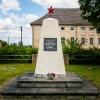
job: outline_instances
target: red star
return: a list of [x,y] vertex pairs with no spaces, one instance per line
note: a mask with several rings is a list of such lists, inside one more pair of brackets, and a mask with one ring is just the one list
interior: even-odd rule
[[50,15],[51,18],[51,12],[52,14],[55,9],[52,8],[52,6],[49,8],[48,8]]

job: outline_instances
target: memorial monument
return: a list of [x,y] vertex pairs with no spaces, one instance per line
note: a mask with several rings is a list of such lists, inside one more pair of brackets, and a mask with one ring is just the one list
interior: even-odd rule
[[48,73],[55,73],[56,75],[56,77],[65,77],[66,75],[64,63],[62,49],[61,40],[60,33],[59,29],[58,20],[52,18],[48,18],[43,20],[41,35],[40,39],[40,43],[39,48],[37,61],[36,66],[35,75],[38,77],[46,77]]
[[[41,33],[40,42],[39,48],[37,61],[36,65],[35,76],[38,77],[47,77],[47,74],[50,73],[55,73],[56,77],[65,77],[66,75],[64,63],[62,50],[61,39],[59,27],[58,20],[53,18],[48,18],[43,20]],[[53,12],[54,9],[51,8],[53,7],[49,8],[49,12]],[[51,17],[51,13],[50,14]]]

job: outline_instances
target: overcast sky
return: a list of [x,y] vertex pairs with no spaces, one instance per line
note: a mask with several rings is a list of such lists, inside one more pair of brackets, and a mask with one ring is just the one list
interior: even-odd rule
[[8,42],[8,36],[9,38],[9,42],[11,43],[15,43],[19,44],[18,43],[21,39],[20,40],[21,36],[21,30],[20,28],[22,25],[23,29],[22,35],[23,37],[23,41],[24,45],[32,45],[32,29],[30,25],[30,23],[37,19],[41,17],[48,12],[47,8],[50,8],[48,7],[53,6],[53,8],[79,8],[78,1],[79,0],[0,0],[0,39],[4,41]]

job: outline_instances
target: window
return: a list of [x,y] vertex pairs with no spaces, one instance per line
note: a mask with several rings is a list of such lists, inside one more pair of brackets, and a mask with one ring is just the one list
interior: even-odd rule
[[65,30],[65,27],[61,27],[61,30]]
[[93,27],[89,27],[89,30],[93,30]]
[[85,30],[85,27],[81,27],[81,30]]
[[98,38],[98,45],[100,45],[100,38]]
[[65,44],[65,37],[61,37],[61,43],[64,44]]
[[81,40],[82,45],[85,45],[85,37],[82,37]]
[[90,45],[93,45],[93,38],[90,38]]
[[70,27],[70,30],[74,30],[74,27]]
[[71,37],[70,40],[73,41],[74,41],[74,37]]

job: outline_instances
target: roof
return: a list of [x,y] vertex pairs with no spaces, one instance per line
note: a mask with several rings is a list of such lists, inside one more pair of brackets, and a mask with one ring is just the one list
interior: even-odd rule
[[[62,25],[89,25],[89,23],[85,20],[82,19],[80,15],[81,15],[81,12],[79,8],[55,8],[54,12],[51,16],[53,18],[58,19],[59,24]],[[33,25],[41,25],[42,24],[42,20],[50,17],[50,14],[48,12],[47,14],[37,20],[32,22],[31,24],[30,22],[31,27]]]

